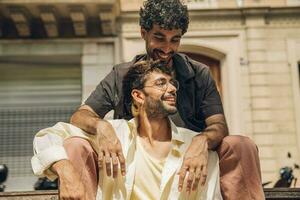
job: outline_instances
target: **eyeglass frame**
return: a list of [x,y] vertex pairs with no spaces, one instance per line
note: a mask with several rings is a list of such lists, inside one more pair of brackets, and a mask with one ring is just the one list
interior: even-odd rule
[[168,82],[168,80],[164,78],[161,78],[154,81],[163,81],[161,80],[167,81],[161,86],[160,87],[158,83],[154,83],[153,85],[143,86],[143,88],[148,87],[155,87],[155,88],[160,90],[163,91],[167,91],[167,90],[169,86],[169,84],[170,84],[175,87],[178,92],[179,88],[179,85],[180,87],[179,81],[178,81],[175,79],[170,79]]

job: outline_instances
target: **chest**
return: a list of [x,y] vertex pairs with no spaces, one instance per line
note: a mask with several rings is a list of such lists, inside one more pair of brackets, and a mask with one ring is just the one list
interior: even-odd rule
[[151,145],[147,138],[142,138],[138,137],[138,141],[137,139],[138,144],[141,149],[142,152],[143,150],[145,154],[147,154],[155,159],[160,160],[165,160],[168,155],[171,149],[171,141],[153,141]]

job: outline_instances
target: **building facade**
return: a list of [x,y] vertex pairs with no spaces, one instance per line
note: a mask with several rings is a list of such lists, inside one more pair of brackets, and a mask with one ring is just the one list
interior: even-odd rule
[[[145,53],[144,41],[140,38],[140,32],[138,12],[143,0],[49,0],[45,1],[37,0],[26,1],[16,0],[0,0],[0,111],[0,163],[7,163],[11,171],[7,185],[9,190],[21,190],[33,188],[27,181],[35,182],[36,178],[32,177],[29,160],[32,154],[32,138],[36,130],[51,125],[58,120],[67,120],[71,114],[90,93],[111,69],[114,64],[131,60],[136,54]],[[279,168],[285,166],[291,166],[295,163],[300,164],[300,96],[299,92],[300,34],[300,0],[188,0],[187,3],[190,15],[190,26],[181,43],[180,51],[189,54],[192,58],[209,65],[222,97],[226,117],[231,134],[241,134],[252,138],[258,145],[264,182],[278,180]],[[289,151],[291,158],[286,157]],[[19,181],[19,185],[14,184]]]

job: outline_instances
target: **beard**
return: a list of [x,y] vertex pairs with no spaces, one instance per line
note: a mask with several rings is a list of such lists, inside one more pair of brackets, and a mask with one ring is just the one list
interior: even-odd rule
[[[173,51],[167,54],[168,55],[163,54],[163,53],[161,50],[157,49],[153,49],[147,48],[147,52],[148,56],[154,60],[159,60],[163,63],[167,65],[169,65],[171,62],[172,58],[175,54],[175,52]],[[165,55],[166,57],[161,56],[161,55]]]
[[159,100],[156,100],[149,96],[146,97],[146,112],[148,117],[150,118],[165,117],[176,113],[177,111],[177,110],[176,106],[173,106],[168,104],[163,100],[166,98],[164,94]]

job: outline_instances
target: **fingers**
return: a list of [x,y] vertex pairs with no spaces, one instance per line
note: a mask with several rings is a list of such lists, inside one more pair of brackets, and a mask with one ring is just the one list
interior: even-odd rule
[[122,151],[123,150],[119,150],[118,154],[117,154],[119,161],[121,169],[122,176],[125,176],[126,172],[126,169],[125,158]]
[[189,193],[191,192],[192,183],[193,183],[195,175],[194,169],[189,169],[189,171],[187,179],[186,191]]
[[100,170],[104,169],[103,168],[103,164],[104,154],[102,150],[101,149],[98,153],[98,165]]
[[207,167],[206,165],[194,166],[190,164],[186,163],[186,164],[182,166],[178,174],[179,174],[179,177],[178,190],[181,192],[183,188],[184,182],[185,180],[186,182],[186,192],[190,193],[193,189],[194,192],[198,187],[199,183],[203,186],[205,185],[207,177]]
[[188,168],[187,167],[183,165],[180,170],[179,173],[179,178],[178,189],[181,193],[182,190],[184,181],[187,171]]
[[111,176],[111,161],[110,154],[106,149],[104,157],[105,161],[106,169],[107,176]]
[[118,153],[114,153],[115,150],[109,149],[101,149],[98,154],[98,165],[100,170],[104,168],[104,162],[105,164],[106,172],[107,176],[109,176],[113,175],[114,178],[116,178],[118,174],[119,164],[120,162],[121,173],[124,177],[126,173],[126,166],[125,161],[126,161],[121,148],[118,148]]
[[126,161],[124,157],[121,144],[118,138],[110,137],[108,141],[107,137],[100,137],[101,135],[100,133],[98,139],[99,140],[98,147],[98,165],[100,170],[104,169],[104,165],[107,176],[113,176],[115,179],[118,175],[119,168],[119,164],[120,162],[121,173],[124,177],[125,176],[126,170],[126,165],[125,163]]
[[201,178],[200,182],[202,186],[205,185],[207,177],[207,172],[208,174],[207,169],[207,165],[205,165],[202,167]]
[[195,178],[192,189],[194,192],[197,188],[201,177],[201,168],[197,167],[195,171]]
[[116,178],[118,173],[118,161],[117,154],[115,153],[111,153],[112,162],[113,170],[113,178]]

